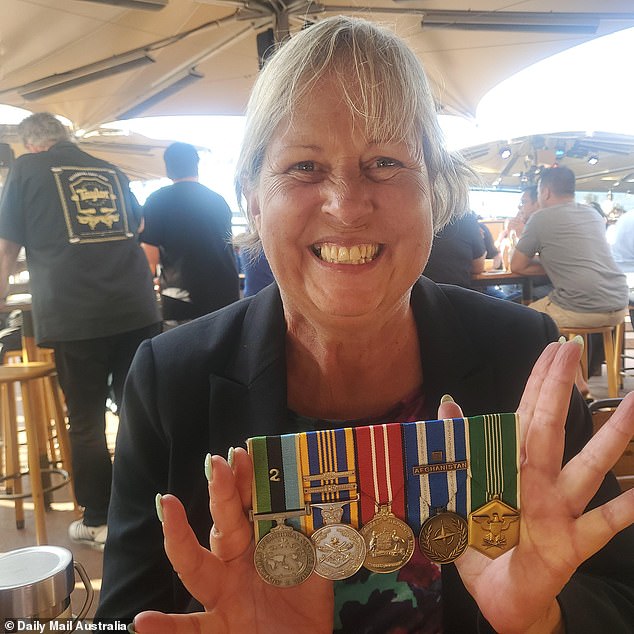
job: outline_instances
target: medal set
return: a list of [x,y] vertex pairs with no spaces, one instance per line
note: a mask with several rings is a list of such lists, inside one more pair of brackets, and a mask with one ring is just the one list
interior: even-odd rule
[[254,461],[253,518],[256,544],[254,559],[257,571],[266,582],[278,586],[299,585],[314,572],[327,579],[340,580],[354,575],[362,566],[377,573],[397,572],[413,555],[416,543],[429,560],[442,564],[453,562],[470,546],[493,558],[511,549],[519,540],[519,487],[517,415],[497,414],[454,419],[388,424],[252,438],[246,442]]

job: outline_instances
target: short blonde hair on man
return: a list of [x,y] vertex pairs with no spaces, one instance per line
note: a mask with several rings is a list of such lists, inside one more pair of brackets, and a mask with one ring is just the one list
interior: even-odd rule
[[[460,157],[447,151],[438,121],[433,98],[422,66],[410,48],[391,31],[367,20],[342,15],[322,20],[296,34],[273,54],[261,72],[253,88],[247,109],[244,139],[237,167],[235,184],[238,203],[242,209],[243,195],[257,188],[266,149],[282,120],[292,118],[296,104],[325,76],[338,78],[345,99],[355,119],[359,120],[368,137],[376,141],[403,141],[409,144],[418,160],[425,163],[430,180],[434,230],[439,229],[468,208],[468,183],[472,173]],[[249,252],[258,253],[260,244],[253,218],[247,208],[249,230],[237,241]]]

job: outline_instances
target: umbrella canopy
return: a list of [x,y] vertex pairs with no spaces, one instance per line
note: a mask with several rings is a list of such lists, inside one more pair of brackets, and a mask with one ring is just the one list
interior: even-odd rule
[[277,0],[37,0],[3,0],[1,24],[0,103],[59,114],[71,120],[78,129],[93,130],[105,122],[144,115],[242,114],[259,65],[259,56],[271,43],[327,15],[342,13],[360,15],[390,26],[406,39],[422,60],[431,80],[440,112],[473,117],[480,98],[497,83],[534,62],[591,39],[634,25],[634,13],[631,0],[559,0],[556,13],[551,11],[553,3],[545,0],[529,0],[512,4],[513,11],[505,10],[509,3],[498,0],[478,0],[476,8],[463,0],[364,0],[362,5],[347,4],[345,0],[331,0],[322,4],[308,0],[296,0],[286,4]]
[[600,132],[563,132],[549,134],[525,136],[509,140],[500,140],[466,148],[461,151],[478,174],[484,189],[517,190],[534,181],[541,167],[556,165],[567,166],[576,174],[578,191],[625,193],[634,192],[634,136]]

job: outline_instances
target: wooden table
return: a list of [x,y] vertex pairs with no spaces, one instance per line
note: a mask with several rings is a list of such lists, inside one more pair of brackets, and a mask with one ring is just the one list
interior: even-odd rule
[[533,285],[547,284],[551,282],[548,277],[544,275],[529,275],[514,273],[510,271],[498,270],[492,270],[472,275],[472,286],[475,288],[484,288],[489,286],[504,285],[522,285],[522,304],[529,304],[533,299]]

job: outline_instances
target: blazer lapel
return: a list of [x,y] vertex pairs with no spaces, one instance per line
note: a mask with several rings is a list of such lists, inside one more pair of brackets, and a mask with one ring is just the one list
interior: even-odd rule
[[[243,444],[251,435],[273,435],[285,433],[287,414],[285,340],[286,329],[280,296],[276,285],[272,285],[253,298],[246,312],[235,354],[222,375],[214,374],[209,376],[210,396],[209,406],[210,428],[210,445],[211,449]],[[254,425],[257,421],[257,433]]]
[[423,389],[425,396],[425,417],[429,419],[436,418],[440,398],[448,392],[462,408],[465,415],[472,415],[479,412],[478,403],[482,402],[483,394],[493,383],[492,373],[488,364],[483,364],[480,358],[482,352],[475,348],[457,315],[455,306],[450,302],[443,291],[442,285],[439,286],[425,278],[420,278],[412,292],[412,305],[418,329],[423,373]]

